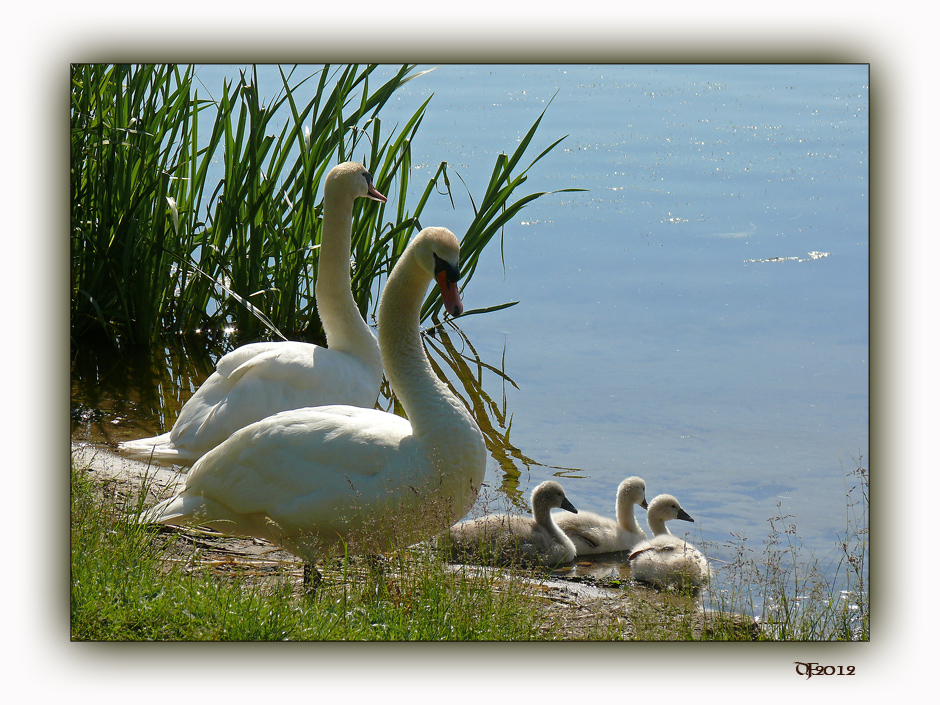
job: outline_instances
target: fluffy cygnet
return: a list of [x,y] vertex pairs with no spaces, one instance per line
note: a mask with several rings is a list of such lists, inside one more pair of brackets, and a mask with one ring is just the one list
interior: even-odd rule
[[709,580],[709,568],[705,557],[690,543],[670,533],[664,522],[675,519],[694,521],[673,496],[664,494],[656,497],[649,504],[647,514],[649,527],[654,535],[652,539],[638,544],[630,555],[631,573],[634,579],[661,588],[669,585],[698,589]]
[[504,565],[509,564],[524,565],[539,564],[552,566],[573,561],[576,555],[575,545],[558,527],[552,517],[551,508],[561,508],[573,513],[578,511],[566,497],[561,485],[554,481],[546,481],[534,488],[531,497],[534,518],[504,514],[495,514],[460,523],[452,527],[443,538],[442,545],[449,545],[452,559],[459,561]]
[[648,505],[645,494],[646,488],[644,480],[635,476],[623,480],[618,487],[616,503],[616,520],[590,512],[560,515],[556,520],[557,525],[574,543],[578,556],[627,551],[647,538],[645,532],[638,526],[634,514],[634,505],[638,504],[645,509]]

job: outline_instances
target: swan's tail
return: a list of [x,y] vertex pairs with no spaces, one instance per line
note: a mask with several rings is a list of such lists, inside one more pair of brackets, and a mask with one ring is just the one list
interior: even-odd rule
[[138,523],[143,524],[158,524],[163,523],[168,518],[164,516],[167,512],[168,507],[178,498],[172,497],[140,512],[138,519]]
[[203,498],[197,495],[189,495],[181,493],[160,502],[149,508],[142,511],[137,522],[144,524],[166,524],[178,526],[191,526],[198,525],[197,516],[205,507],[205,502]]
[[190,464],[199,458],[188,450],[175,447],[172,443],[169,432],[159,436],[118,443],[118,451],[140,460],[161,463]]

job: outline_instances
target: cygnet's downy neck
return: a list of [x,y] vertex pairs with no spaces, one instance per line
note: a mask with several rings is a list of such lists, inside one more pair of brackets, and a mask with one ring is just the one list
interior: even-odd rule
[[659,516],[655,515],[653,516],[648,516],[648,522],[650,529],[654,536],[666,534],[667,535],[671,533],[667,528],[665,520]]
[[676,516],[672,516],[670,511],[669,516],[665,516],[654,508],[650,507],[653,511],[648,513],[648,523],[654,535],[667,535],[671,533],[666,526],[666,519],[678,519],[683,521],[694,522],[694,519],[680,507],[676,507],[677,511]]
[[624,529],[632,533],[639,533],[640,530],[635,518],[635,503],[633,498],[629,492],[618,493],[616,510],[616,514],[619,525]]
[[[531,498],[531,502],[533,506],[533,518],[537,524],[550,532],[555,538],[559,542],[573,548],[573,544],[567,536],[555,522],[551,511],[553,507],[548,501],[544,494],[539,494],[539,488],[536,488]],[[562,497],[560,508],[573,513],[577,515],[577,510],[567,498]]]
[[374,349],[375,343],[370,329],[363,319],[351,292],[350,258],[353,199],[343,194],[331,193],[328,187],[324,200],[323,217],[315,291],[318,313],[323,326],[329,348],[345,352],[357,352]]
[[550,532],[559,542],[564,543],[568,540],[566,535],[555,522],[551,512],[551,508],[537,505],[533,509],[533,518],[537,524]]

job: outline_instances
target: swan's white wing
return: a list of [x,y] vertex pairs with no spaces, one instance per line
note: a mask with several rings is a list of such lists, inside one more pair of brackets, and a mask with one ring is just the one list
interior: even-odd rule
[[239,347],[223,356],[217,363],[216,370],[222,378],[231,378],[237,369],[243,368],[253,360],[271,353],[277,354],[283,351],[298,355],[312,355],[313,344],[294,342],[273,341],[265,342],[250,343]]
[[284,410],[331,404],[347,404],[366,407],[374,406],[382,374],[370,371],[355,356],[309,344],[299,343],[256,344],[254,351],[233,351],[220,362],[219,371],[210,376],[183,408],[171,432],[171,441],[178,446],[192,449],[198,455],[218,445],[237,430],[249,424]]
[[[294,342],[251,344],[258,346],[252,354],[239,354],[241,348],[228,354],[220,362],[216,370],[234,387],[238,382],[257,380],[274,383],[280,382],[286,385],[275,392],[278,396],[290,393],[289,386],[311,400],[303,406],[322,406],[330,404],[344,404],[367,407],[373,405],[381,382],[381,370],[371,370],[357,356],[311,344]],[[343,397],[363,395],[372,403],[358,404],[342,400]],[[317,392],[317,397],[308,396],[310,391]]]
[[[263,514],[275,521],[287,532],[315,524],[318,531],[346,528],[360,505],[381,508],[413,494],[408,488],[409,483],[421,482],[421,477],[409,477],[412,471],[423,466],[420,452],[411,434],[411,426],[405,419],[382,411],[351,407],[334,406],[293,410],[280,413],[242,429],[197,462],[188,476],[184,494],[204,496],[240,515]],[[381,513],[381,509],[371,509],[370,513]]]
[[[313,368],[315,345],[297,342],[259,342],[242,346],[221,357],[215,370],[181,409],[179,416],[170,431],[159,436],[120,443],[121,451],[142,455],[153,455],[154,460],[171,460],[179,462],[193,462],[208,450],[217,445],[239,428],[284,409],[317,404],[316,400],[298,403],[292,398],[276,399],[290,389],[282,382],[267,395],[258,392],[267,377],[282,378],[287,374],[296,374],[300,380],[307,380]],[[328,403],[342,403],[342,399],[337,398]]]

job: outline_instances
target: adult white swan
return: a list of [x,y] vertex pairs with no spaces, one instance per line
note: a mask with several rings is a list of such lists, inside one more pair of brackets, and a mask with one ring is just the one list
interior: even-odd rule
[[646,534],[637,524],[634,514],[634,505],[638,504],[645,509],[648,507],[645,495],[646,488],[644,479],[634,476],[622,481],[618,488],[616,500],[616,520],[590,512],[580,512],[576,514],[563,514],[556,518],[557,525],[572,541],[576,548],[578,556],[625,551],[632,549],[636,544],[646,539]]
[[378,335],[385,372],[409,419],[379,410],[337,405],[284,411],[242,428],[193,465],[183,490],[145,515],[145,519],[166,524],[207,526],[228,534],[254,536],[274,542],[305,560],[305,575],[320,581],[313,565],[323,549],[343,541],[353,549],[377,551],[418,541],[440,532],[471,509],[483,481],[487,454],[480,429],[468,410],[434,373],[423,347],[419,330],[420,308],[432,278],[440,285],[447,310],[455,316],[463,311],[457,290],[459,242],[447,228],[426,228],[409,244],[387,280],[379,304]]
[[492,514],[455,525],[439,540],[439,545],[449,548],[452,559],[460,561],[469,560],[482,563],[509,564],[525,565],[538,563],[551,566],[572,561],[576,555],[575,544],[555,525],[550,509],[561,508],[576,514],[577,510],[567,498],[561,485],[554,481],[545,481],[534,488],[531,497],[534,518],[504,514]]
[[325,179],[322,233],[315,293],[318,311],[327,339],[328,348],[301,342],[262,342],[243,345],[221,358],[215,371],[185,404],[171,430],[159,436],[121,443],[118,449],[130,455],[163,463],[190,465],[242,427],[283,410],[330,404],[345,404],[360,407],[374,407],[382,380],[382,362],[375,336],[361,316],[351,292],[350,259],[353,202],[360,196],[385,203],[386,198],[373,187],[371,174],[359,163],[347,162],[334,167]]
[[631,574],[634,579],[659,587],[670,585],[697,589],[709,580],[709,569],[707,560],[693,545],[670,533],[665,524],[667,520],[677,519],[692,522],[692,518],[680,505],[676,498],[667,494],[656,496],[649,504],[647,512],[648,524],[654,535],[652,539],[638,544],[630,555]]

